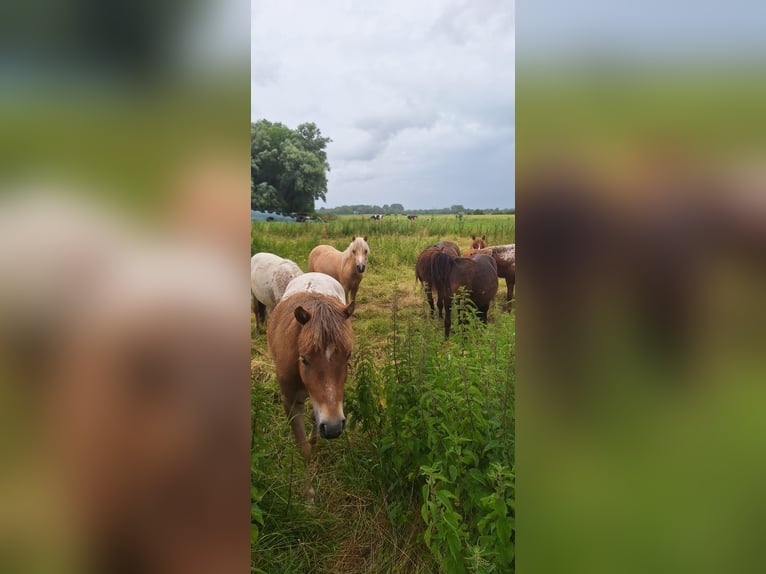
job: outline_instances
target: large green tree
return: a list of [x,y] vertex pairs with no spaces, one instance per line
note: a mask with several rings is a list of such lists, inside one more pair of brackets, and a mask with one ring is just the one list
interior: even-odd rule
[[327,184],[327,173],[330,169],[325,149],[331,139],[322,136],[321,132],[314,123],[303,123],[293,130],[280,123],[273,123],[263,119],[251,124],[251,205],[253,209],[263,209],[302,213],[314,211],[314,201],[318,199],[326,200]]

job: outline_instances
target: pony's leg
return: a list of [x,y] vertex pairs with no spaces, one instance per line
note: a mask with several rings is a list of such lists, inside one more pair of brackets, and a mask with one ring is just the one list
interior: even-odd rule
[[266,315],[266,308],[264,304],[259,301],[256,301],[256,320],[258,332],[262,333],[265,327]]
[[304,401],[289,401],[283,397],[283,405],[297,445],[300,449],[306,462],[309,462],[311,458],[311,447],[308,441],[305,433],[304,412]]
[[440,295],[437,298],[437,304],[439,317],[441,320],[444,316],[443,311],[445,307],[445,304]]
[[306,481],[304,487],[304,494],[307,502],[314,503],[315,492],[311,485],[311,476],[310,467],[312,452],[311,446],[306,437],[304,422],[304,401],[288,401],[283,395],[283,406],[287,415],[295,440],[303,455],[307,474]]
[[510,312],[512,305],[512,299],[514,294],[515,282],[515,276],[512,278],[506,277],[507,297],[507,301],[506,312]]
[[[256,313],[256,302],[255,295],[254,295],[251,290],[251,310],[255,315]],[[253,333],[254,336],[258,329],[257,322],[257,314],[256,317],[256,323],[255,330]]]
[[[430,317],[432,318],[434,317],[435,309],[433,295],[432,291],[430,287],[427,283],[423,283],[426,295],[430,308]],[[440,315],[441,317],[441,312]]]
[[312,446],[316,445],[317,441],[317,424],[316,419],[314,415],[312,415],[312,427],[309,438],[309,444]]
[[353,301],[356,301],[358,290],[361,283],[362,277],[353,277],[351,282],[349,286],[349,293],[350,297],[348,302],[349,304]]
[[[448,297],[446,302],[444,302],[444,308],[445,312],[444,317],[444,324],[445,338],[448,338],[450,334],[451,324],[452,298]],[[440,297],[440,316],[441,314],[441,306],[442,302]]]

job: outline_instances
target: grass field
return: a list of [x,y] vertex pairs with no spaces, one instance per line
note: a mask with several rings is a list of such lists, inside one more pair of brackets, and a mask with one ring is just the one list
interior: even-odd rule
[[253,572],[349,572],[510,572],[513,567],[514,466],[515,312],[503,313],[506,289],[502,279],[487,327],[471,322],[445,342],[440,322],[428,318],[427,304],[414,275],[414,262],[423,248],[445,238],[467,249],[472,234],[486,235],[491,245],[515,242],[514,216],[465,216],[460,222],[453,216],[422,216],[414,221],[389,216],[377,223],[362,215],[341,217],[328,223],[252,223],[252,252],[268,251],[293,260],[306,272],[308,252],[322,242],[344,250],[354,235],[366,235],[371,252],[353,320],[355,346],[345,392],[346,430],[337,441],[320,440],[311,471],[317,495],[315,505],[305,505],[301,491],[306,472],[282,410],[265,334],[255,333],[251,348],[253,425],[251,515]]

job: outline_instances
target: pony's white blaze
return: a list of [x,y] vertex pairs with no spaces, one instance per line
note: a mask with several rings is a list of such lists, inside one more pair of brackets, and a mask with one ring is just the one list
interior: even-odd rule
[[283,295],[284,299],[298,292],[306,292],[317,293],[331,296],[336,298],[342,303],[346,304],[345,292],[341,284],[335,279],[323,273],[314,272],[310,272],[301,275],[293,279],[287,286]]
[[[335,395],[334,390],[328,389],[328,399],[327,404],[323,404],[319,405],[312,401],[312,406],[314,411],[314,415],[317,425],[326,422],[332,418],[327,411],[327,405],[335,403]],[[338,418],[343,419],[345,418],[343,407],[343,403],[342,400],[338,406]]]
[[355,237],[354,239],[344,253],[344,257],[353,256],[355,261],[357,268],[361,267],[362,269],[366,268],[367,260],[369,252],[369,246],[363,237]]
[[331,343],[325,350],[325,355],[328,361],[331,360],[332,355],[335,351],[335,346]]

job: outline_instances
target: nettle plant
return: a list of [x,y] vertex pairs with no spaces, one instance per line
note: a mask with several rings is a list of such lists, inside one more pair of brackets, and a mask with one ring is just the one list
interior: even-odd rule
[[443,570],[450,572],[505,572],[513,568],[514,556],[515,451],[514,414],[514,326],[509,314],[497,316],[490,325],[484,325],[467,313],[464,322],[446,342],[436,322],[399,319],[394,305],[393,330],[387,349],[387,364],[381,369],[365,362],[357,363],[354,392],[350,396],[349,410],[353,415],[352,425],[357,426],[373,441],[380,458],[377,471],[381,487],[386,493],[392,518],[404,521],[412,520],[412,508],[418,508],[425,526],[424,541]]

